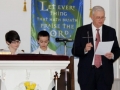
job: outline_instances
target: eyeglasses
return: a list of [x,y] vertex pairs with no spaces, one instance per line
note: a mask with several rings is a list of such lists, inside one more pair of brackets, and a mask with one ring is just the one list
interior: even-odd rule
[[17,41],[13,41],[10,43],[15,44],[17,43],[18,44],[22,41],[15,40]]
[[95,18],[98,20],[102,19],[102,20],[106,18],[107,17],[99,17],[99,16]]

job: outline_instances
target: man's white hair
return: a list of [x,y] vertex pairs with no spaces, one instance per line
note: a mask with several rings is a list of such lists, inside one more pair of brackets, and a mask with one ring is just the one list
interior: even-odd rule
[[100,6],[94,6],[92,9],[92,14],[93,16],[94,12],[99,11],[104,11],[105,12],[104,8]]

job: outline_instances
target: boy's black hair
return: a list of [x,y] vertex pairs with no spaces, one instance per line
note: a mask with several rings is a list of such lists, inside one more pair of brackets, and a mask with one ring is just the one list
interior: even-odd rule
[[12,30],[9,31],[5,34],[5,38],[7,42],[11,43],[12,41],[19,40],[20,42],[20,37],[18,33],[16,31]]
[[39,40],[39,37],[43,36],[44,37],[48,37],[48,41],[50,38],[50,36],[48,32],[46,31],[40,31],[37,36],[37,40]]

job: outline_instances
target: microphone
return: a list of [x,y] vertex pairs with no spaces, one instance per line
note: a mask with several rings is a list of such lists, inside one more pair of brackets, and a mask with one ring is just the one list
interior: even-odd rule
[[64,38],[56,38],[56,40],[55,38],[56,42],[65,42],[63,41],[69,42],[73,42],[75,40]]

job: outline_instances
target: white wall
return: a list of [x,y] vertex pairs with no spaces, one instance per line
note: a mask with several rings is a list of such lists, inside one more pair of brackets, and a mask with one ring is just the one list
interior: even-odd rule
[[[120,0],[116,0],[119,2],[117,3],[118,9],[118,15],[120,15],[120,4]],[[120,33],[120,16],[118,18],[118,33]],[[120,59],[119,61],[119,76],[120,74]],[[119,36],[119,46],[120,44],[120,34]]]
[[26,0],[27,2],[27,12],[23,12],[23,6],[24,0],[0,0],[0,48],[6,48],[7,46],[5,42],[5,38],[4,37],[6,32],[10,30],[16,30],[19,34],[21,38],[21,42],[20,49],[22,49],[26,51],[26,52],[30,52],[30,32],[31,28],[30,30],[31,22],[31,0]]
[[[110,25],[111,26],[116,29],[116,33],[118,38],[118,41],[120,41],[120,33],[119,35],[120,30],[119,32],[120,26],[120,15],[119,17],[120,13],[120,8],[119,3],[120,5],[120,0],[111,0],[109,6],[110,6],[109,8],[110,12],[109,11],[110,19],[109,17]],[[114,70],[115,76],[116,78],[120,78],[120,60],[117,60],[114,64]]]
[[[91,0],[92,1],[91,5],[92,7],[98,5],[102,6],[103,7],[104,7],[106,13],[106,17],[105,24],[109,25],[109,1],[112,1],[110,0]],[[91,22],[91,18],[89,17],[90,7],[90,0],[82,0],[84,1],[84,14],[83,18],[84,18],[83,24],[87,24]]]

